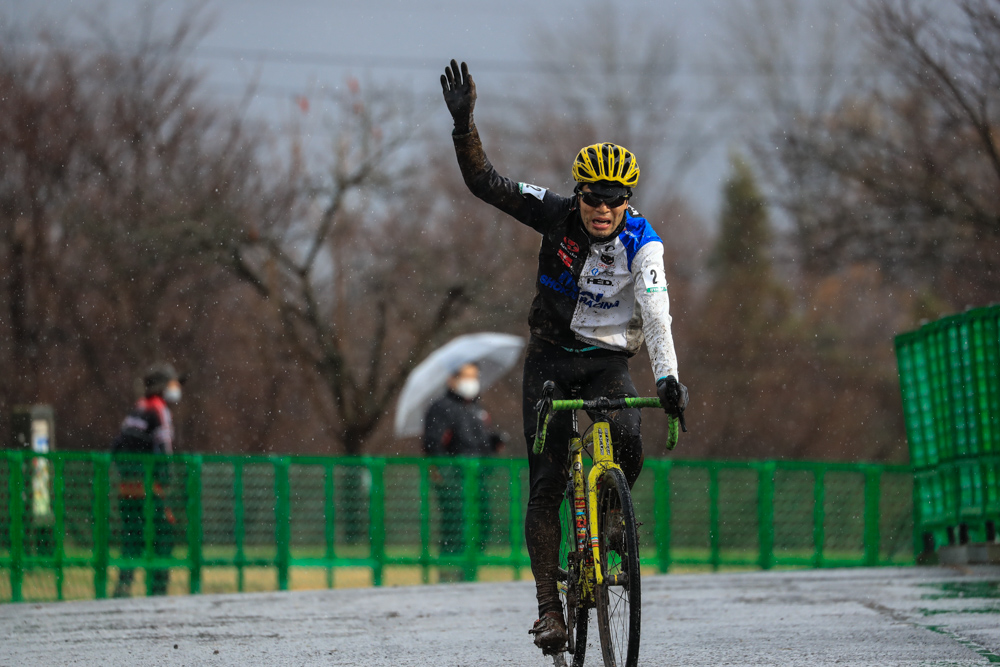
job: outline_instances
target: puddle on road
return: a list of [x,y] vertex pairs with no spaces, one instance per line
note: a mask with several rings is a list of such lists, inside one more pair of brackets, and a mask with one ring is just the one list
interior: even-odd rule
[[933,609],[921,608],[919,611],[924,617],[945,614],[1000,614],[1000,608],[974,608],[952,609]]
[[[1000,600],[1000,580],[994,581],[944,582],[921,585],[926,587],[935,589],[939,592],[925,594],[920,597],[927,601],[942,600],[967,600],[971,605],[980,601],[993,600]],[[960,609],[938,609],[922,608],[918,611],[925,617],[947,614],[1000,614],[1000,605],[972,606]]]
[[938,589],[942,592],[922,595],[922,599],[930,600],[964,598],[1000,599],[1000,580],[988,581],[944,582],[921,585],[925,587]]

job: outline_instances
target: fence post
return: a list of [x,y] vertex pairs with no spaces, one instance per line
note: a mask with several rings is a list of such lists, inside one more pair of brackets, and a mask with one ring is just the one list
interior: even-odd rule
[[94,576],[95,598],[100,599],[107,597],[107,587],[109,556],[110,526],[110,454],[93,454],[94,478],[93,484],[94,492],[93,508],[94,514],[93,543],[94,561]]
[[670,472],[673,462],[669,460],[657,461],[654,470],[655,477],[654,500],[655,536],[659,573],[668,573],[671,563],[671,501]]
[[153,595],[153,568],[152,561],[156,557],[154,543],[156,539],[156,524],[154,520],[155,513],[154,462],[160,455],[142,455],[142,459],[144,482],[143,521],[144,527],[143,532],[144,542],[143,555],[146,595],[149,596]]
[[384,458],[366,459],[371,475],[371,485],[369,507],[369,533],[371,548],[371,555],[374,559],[373,572],[373,584],[380,587],[383,583],[383,577],[386,557],[385,552],[385,499],[384,474],[386,462]]
[[63,454],[49,456],[53,469],[53,477],[52,481],[53,493],[54,536],[57,600],[63,601],[64,597],[65,572],[65,461]]
[[713,571],[718,571],[720,565],[719,504],[719,466],[713,463],[709,468],[709,487],[708,491],[709,499],[709,528],[710,550],[710,563]]
[[192,595],[200,592],[201,583],[203,552],[201,475],[202,467],[202,459],[200,455],[191,455],[186,459],[187,475],[186,483],[187,502],[186,513],[188,522],[187,527],[189,582],[189,590]]
[[279,590],[284,591],[288,590],[289,580],[290,552],[290,500],[289,473],[290,463],[288,457],[281,457],[274,460],[276,502],[275,503],[276,536],[277,548],[276,560]]
[[24,458],[21,452],[12,452],[8,454],[10,480],[9,497],[11,553],[11,564],[10,579],[13,603],[23,601],[24,549],[24,530],[23,526],[24,512]]
[[513,567],[513,577],[515,581],[519,581],[521,577],[521,564],[524,528],[522,517],[522,495],[521,472],[524,466],[515,459],[511,459],[509,464],[510,468],[510,496],[509,519],[510,555]]
[[824,556],[825,534],[825,476],[826,468],[818,465],[814,469],[814,497],[813,520],[813,538],[814,546],[813,567],[822,567]]
[[760,551],[759,558],[759,565],[761,569],[767,570],[772,568],[774,564],[774,478],[777,464],[773,461],[766,461],[759,465],[758,502],[758,538]]
[[234,561],[237,571],[237,592],[243,592],[245,585],[245,574],[244,570],[246,565],[245,546],[245,507],[244,503],[243,460],[238,459],[233,462],[233,487],[234,509],[234,538],[236,547]]
[[479,494],[480,478],[480,467],[479,458],[474,459],[466,459],[461,461],[463,473],[463,503],[464,513],[463,522],[464,548],[463,581],[475,581],[476,577],[479,550],[480,522]]
[[326,578],[327,587],[332,589],[334,585],[334,564],[336,556],[336,514],[334,501],[336,492],[335,483],[335,467],[333,461],[328,461],[324,466],[324,511],[325,523],[324,534],[325,540]]
[[880,484],[882,471],[881,466],[870,465],[865,467],[865,492],[864,540],[865,564],[869,566],[878,565],[880,550]]
[[430,483],[429,464],[423,459],[419,464],[420,541],[421,580],[427,585],[430,581],[430,562],[431,558],[430,549]]

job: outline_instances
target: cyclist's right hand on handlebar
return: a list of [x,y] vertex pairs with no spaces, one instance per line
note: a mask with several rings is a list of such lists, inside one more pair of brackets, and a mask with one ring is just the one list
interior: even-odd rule
[[460,67],[454,58],[440,79],[446,104],[453,118],[456,132],[463,134],[468,132],[472,124],[472,116],[476,98],[476,89],[474,81],[468,72],[467,64],[463,62]]
[[674,417],[681,417],[688,404],[689,397],[687,388],[677,380],[674,376],[671,375],[657,380],[657,393],[660,400],[666,413]]

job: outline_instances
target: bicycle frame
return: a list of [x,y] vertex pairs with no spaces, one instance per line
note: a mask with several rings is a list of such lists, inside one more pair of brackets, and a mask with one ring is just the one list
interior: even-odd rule
[[[541,399],[536,407],[538,415],[533,453],[540,454],[544,449],[548,426],[555,410],[571,410],[571,436],[568,444],[569,484],[567,490],[572,536],[564,534],[568,551],[566,569],[563,573],[565,604],[568,615],[568,642],[564,650],[573,653],[575,666],[582,665],[585,655],[588,609],[596,608],[605,664],[625,664],[634,667],[638,656],[641,594],[637,526],[628,483],[623,471],[614,459],[610,419],[604,416],[613,411],[629,408],[663,408],[659,398],[598,398],[587,400],[552,400],[556,385],[550,381],[544,384]],[[624,530],[621,543],[605,544],[611,551],[602,554],[600,524],[602,513],[606,522],[613,519],[617,507]],[[587,410],[595,421],[584,437],[580,437],[576,411]],[[672,416],[668,424],[668,448],[673,449],[679,434],[679,419]],[[590,452],[593,464],[585,476],[583,457],[585,449]],[[560,650],[554,654],[554,663],[560,667],[567,666]],[[623,587],[622,592],[609,595],[611,587]],[[616,552],[620,559],[614,562],[610,556]]]
[[[606,421],[596,421],[588,434],[587,441],[575,436],[570,441],[570,471],[573,483],[576,550],[581,553],[587,547],[588,529],[592,563],[580,564],[585,568],[593,567],[594,575],[592,579],[588,576],[582,577],[585,584],[584,594],[589,598],[592,591],[588,585],[591,581],[598,586],[604,584],[604,574],[600,566],[600,553],[597,512],[598,502],[598,480],[609,470],[620,467],[614,460],[610,424]],[[540,453],[544,447],[548,424],[554,411],[572,410],[573,432],[577,431],[576,411],[581,409],[604,411],[626,408],[659,408],[661,404],[658,398],[629,398],[580,400],[556,400],[546,397],[540,406],[539,417],[540,428],[536,429],[535,453]],[[582,452],[588,445],[592,453],[593,463],[584,485]],[[670,419],[667,446],[672,450],[678,439],[678,419]]]

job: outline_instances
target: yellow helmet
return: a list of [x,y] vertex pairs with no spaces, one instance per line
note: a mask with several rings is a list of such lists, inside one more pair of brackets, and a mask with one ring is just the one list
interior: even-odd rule
[[624,186],[630,189],[636,186],[640,172],[635,156],[625,148],[611,143],[598,143],[581,149],[575,158],[572,168],[572,173],[575,180],[580,183],[592,183],[600,181],[606,181]]

